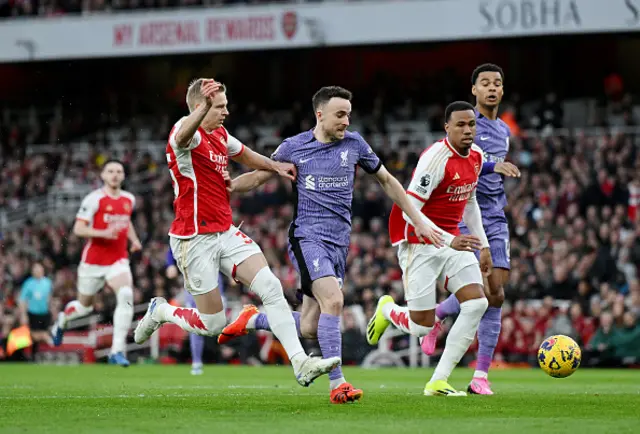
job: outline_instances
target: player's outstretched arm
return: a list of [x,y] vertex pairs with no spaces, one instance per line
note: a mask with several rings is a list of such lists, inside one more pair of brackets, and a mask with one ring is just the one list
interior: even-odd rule
[[277,173],[279,175],[294,181],[297,173],[294,165],[290,163],[283,163],[274,161],[246,147],[244,151],[236,156],[231,157],[233,160],[255,170],[263,170]]
[[73,229],[73,233],[77,236],[83,238],[98,238],[113,239],[117,239],[118,233],[118,229],[114,227],[108,228],[103,230],[90,227],[88,222],[83,220],[77,219],[75,222]]
[[483,176],[488,174],[497,173],[509,177],[520,178],[521,174],[517,166],[511,163],[507,162],[501,162],[496,163],[492,162],[484,162],[480,175]]
[[471,193],[464,210],[463,217],[463,221],[468,228],[470,233],[479,240],[479,246],[472,246],[475,247],[480,247],[481,251],[480,258],[480,264],[482,272],[486,275],[490,274],[493,266],[489,247],[489,243],[482,222],[481,211],[477,202],[475,188]]
[[184,119],[174,137],[176,145],[180,148],[189,148],[196,133],[198,128],[202,122],[212,105],[212,98],[219,89],[221,85],[213,80],[203,80],[202,85],[201,92],[204,97],[204,103],[200,105]]
[[401,208],[403,212],[410,220],[415,228],[417,237],[427,239],[436,246],[440,247],[444,245],[444,240],[442,235],[443,231],[436,227],[430,227],[423,219],[424,215],[412,203],[399,181],[392,175],[388,171],[383,165],[375,174],[375,177],[380,184],[387,195]]
[[136,252],[141,250],[142,249],[142,245],[133,225],[130,221],[129,226],[128,233],[127,235],[128,239],[131,243],[130,251],[132,252]]
[[238,192],[242,193],[250,191],[262,185],[274,175],[274,172],[270,171],[260,170],[249,172],[241,175],[237,177],[232,180],[231,187],[232,191]]

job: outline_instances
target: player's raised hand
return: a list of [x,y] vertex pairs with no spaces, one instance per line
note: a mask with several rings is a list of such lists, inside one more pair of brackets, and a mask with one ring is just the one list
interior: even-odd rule
[[517,166],[511,163],[507,162],[498,162],[494,167],[494,172],[501,174],[505,176],[510,177],[520,178],[521,174]]
[[492,273],[493,266],[491,254],[489,248],[483,248],[480,253],[480,261],[479,259],[481,271],[486,278]]
[[290,181],[295,181],[297,174],[296,166],[290,163],[285,163],[277,162],[275,165],[276,169],[276,173],[280,176],[292,180]]
[[142,246],[140,242],[141,241],[135,240],[137,241],[132,241],[130,248],[130,252],[133,253],[137,252],[141,250],[142,250]]
[[226,187],[227,192],[230,193],[234,190],[234,188],[232,180],[227,170],[223,170],[222,174]]
[[481,241],[477,236],[471,235],[460,235],[455,237],[451,243],[451,248],[460,251],[470,251],[479,250],[483,247]]
[[212,100],[216,93],[220,88],[220,83],[219,83],[212,79],[203,80],[201,87],[201,93],[205,98],[206,103],[209,107],[212,103]]
[[441,232],[434,229],[422,222],[421,221],[418,225],[414,226],[416,237],[422,242],[426,244],[427,240],[437,248],[440,248],[444,246],[444,240]]

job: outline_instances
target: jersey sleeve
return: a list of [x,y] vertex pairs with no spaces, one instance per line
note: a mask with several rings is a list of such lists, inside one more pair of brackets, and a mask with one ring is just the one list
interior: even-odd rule
[[432,147],[423,153],[419,159],[417,166],[407,191],[408,194],[424,202],[428,200],[434,190],[442,181],[444,177],[444,173],[447,159],[441,157],[444,155],[436,150],[437,145],[433,145]]
[[127,191],[123,191],[122,193],[131,203],[131,210],[132,214],[133,212],[136,208],[136,199],[135,195]]
[[463,213],[463,221],[468,228],[470,233],[479,237],[483,248],[489,247],[489,243],[483,225],[481,213],[477,200],[476,193],[476,187],[471,192]]
[[196,132],[191,140],[191,141],[187,147],[180,148],[176,141],[176,136],[185,118],[181,118],[175,125],[170,134],[169,142],[174,151],[174,152],[179,150],[188,151],[195,149],[196,147],[200,145],[202,138],[201,134],[198,130]]
[[376,154],[371,147],[362,136],[356,133],[359,149],[358,164],[363,170],[369,174],[375,174],[379,170],[382,165],[382,162]]
[[[443,230],[439,227],[430,219],[423,213],[420,213],[422,218],[423,222],[433,229],[441,233],[442,238],[447,246],[450,246],[455,236]],[[412,195],[408,195],[408,199],[415,208],[419,210],[423,205],[422,200]],[[403,213],[404,220],[414,225],[416,224],[411,221],[410,217],[405,213]]]
[[227,133],[227,151],[229,157],[236,157],[240,155],[244,152],[245,148],[244,144],[239,140],[230,134]]
[[20,294],[19,299],[20,302],[27,302],[30,297],[31,289],[31,280],[29,279],[23,283]]
[[94,216],[98,210],[99,206],[99,196],[95,194],[89,194],[84,198],[76,215],[76,219],[84,221],[88,223],[92,223]]
[[271,157],[272,160],[280,162],[292,163],[291,148],[289,139],[285,139],[272,154]]

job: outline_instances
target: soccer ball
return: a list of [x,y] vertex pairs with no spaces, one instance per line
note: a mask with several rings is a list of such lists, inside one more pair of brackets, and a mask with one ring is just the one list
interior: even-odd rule
[[555,335],[547,338],[541,345],[538,352],[538,362],[541,368],[549,375],[556,378],[565,378],[573,374],[579,368],[581,361],[581,350],[577,343],[572,338],[562,335]]

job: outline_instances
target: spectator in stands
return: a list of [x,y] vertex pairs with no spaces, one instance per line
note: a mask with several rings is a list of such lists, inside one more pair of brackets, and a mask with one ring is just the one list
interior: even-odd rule
[[51,315],[49,305],[52,293],[52,280],[45,276],[45,269],[41,263],[37,262],[32,265],[31,272],[31,277],[27,278],[22,285],[19,301],[22,325],[28,326],[31,332],[33,342],[32,357],[34,360],[40,342],[51,343],[49,329],[51,322]]
[[615,343],[617,338],[618,332],[614,325],[614,316],[609,312],[604,312],[600,317],[600,326],[586,348],[586,361],[588,366],[609,367],[614,367],[619,365],[620,361],[616,358],[615,349]]
[[[596,134],[547,135],[532,130],[512,135],[510,159],[520,164],[524,175],[519,183],[506,182],[509,205],[506,211],[513,231],[511,248],[512,274],[505,295],[517,306],[505,320],[501,350],[505,359],[526,361],[549,327],[568,326],[565,312],[555,322],[551,320],[557,300],[574,301],[569,312],[570,324],[585,348],[603,312],[615,310],[618,329],[629,322],[627,311],[640,316],[640,287],[637,281],[640,261],[640,214],[637,209],[640,186],[640,154],[632,136],[614,130]],[[56,108],[52,118],[18,122],[13,115],[1,118],[0,207],[4,213],[15,208],[26,210],[25,199],[54,192],[57,205],[66,203],[68,193],[94,184],[91,167],[107,156],[122,154],[141,181],[130,186],[139,190],[136,224],[146,242],[141,257],[132,259],[137,301],[145,301],[154,295],[171,295],[181,285],[162,276],[168,224],[172,216],[173,191],[162,160],[164,143],[146,146],[142,136],[157,139],[166,128],[156,124],[147,134],[116,107],[108,117],[119,122],[93,120]],[[19,316],[11,304],[34,259],[39,258],[53,281],[52,313],[73,295],[75,267],[81,256],[81,243],[69,233],[69,222],[50,223],[42,219],[5,231],[0,249],[0,285],[8,315]],[[360,305],[367,316],[371,314],[378,295],[402,286],[394,249],[389,246],[385,225],[390,206],[367,178],[357,177],[353,203],[354,219],[345,292],[352,303]],[[261,245],[271,266],[289,294],[297,288],[298,278],[286,255],[287,223],[293,211],[289,204],[293,194],[290,184],[274,179],[245,199],[234,198],[234,221],[244,221],[243,229]],[[408,180],[425,138],[419,140],[384,117],[374,101],[371,113],[358,113],[358,120],[366,118],[368,138],[387,166],[401,179]],[[261,108],[255,103],[251,109],[238,108],[237,112],[247,114],[239,125],[246,124],[250,140],[261,142],[262,123],[269,123],[268,135],[299,126],[306,121],[295,108],[278,122],[261,119]],[[39,135],[56,142],[89,135],[92,144],[89,150],[65,146],[65,155],[27,153],[28,135],[22,125],[40,124]],[[552,115],[546,123],[557,129],[563,115],[557,109],[558,100],[550,97],[544,101],[538,114],[541,120],[548,108]],[[539,299],[549,295],[538,312],[528,312],[518,300]],[[415,111],[415,104],[399,102],[398,119]],[[438,102],[424,110],[425,117],[442,118]],[[95,3],[129,9],[130,1]],[[230,304],[241,304],[243,288],[238,288],[237,295],[231,295]],[[112,302],[111,294],[102,294],[97,309]],[[530,125],[529,119],[515,116],[520,127]],[[232,360],[238,352],[231,347]],[[621,104],[625,94],[618,96]]]
[[557,335],[565,335],[571,337],[575,340],[579,339],[578,338],[578,333],[574,327],[570,318],[566,307],[561,307],[556,314],[552,320],[545,334],[546,336]]
[[343,365],[360,364],[366,355],[371,350],[368,347],[363,331],[358,324],[352,307],[348,307],[344,309],[342,319],[342,326],[343,354],[342,352]]
[[545,98],[538,108],[536,115],[532,120],[533,126],[545,134],[550,134],[555,129],[561,128],[563,124],[563,110],[555,92],[548,92],[545,97]]
[[614,344],[615,350],[615,357],[620,360],[622,365],[627,365],[634,364],[640,360],[640,345],[638,344],[640,341],[640,325],[637,324],[636,317],[633,313],[628,311],[624,313],[622,325],[620,328]]

